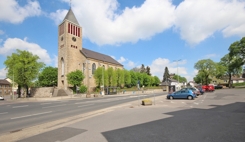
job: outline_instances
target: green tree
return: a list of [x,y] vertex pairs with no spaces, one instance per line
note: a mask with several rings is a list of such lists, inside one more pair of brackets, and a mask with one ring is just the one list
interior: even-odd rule
[[206,85],[209,84],[208,80],[209,76],[215,76],[216,64],[210,59],[202,59],[204,60],[200,60],[196,63],[195,64],[195,69],[200,70],[198,71],[202,74],[203,80],[204,80]]
[[82,82],[85,77],[82,71],[78,70],[74,71],[73,71],[67,74],[67,80],[69,84],[73,86],[72,90],[74,91],[72,92],[76,92],[76,87],[77,87],[81,86]]
[[173,77],[173,79],[178,80],[176,81],[180,80],[178,81],[182,83],[184,82],[187,82],[187,79],[184,77],[179,76],[181,75],[176,75],[176,73]]
[[170,77],[168,67],[165,67],[165,71],[164,71],[162,83],[163,82],[169,81],[168,80]]
[[225,56],[221,58],[220,62],[218,64],[219,70],[219,74],[218,72],[217,77],[222,78],[220,77],[224,78],[228,77],[228,84],[230,88],[231,86],[231,77],[234,76],[240,76],[242,72],[241,60],[239,59],[235,56],[230,56],[230,54],[226,54]]
[[131,86],[136,86],[138,81],[138,76],[137,78],[136,72],[135,72],[131,70],[130,72],[131,80]]
[[241,66],[245,64],[245,37],[244,37],[239,41],[237,41],[231,44],[229,48],[229,55],[232,59],[233,58],[235,57],[237,61],[238,66]]
[[116,74],[112,67],[109,67],[107,71],[108,75],[108,85],[109,87],[114,86],[116,86]]
[[124,71],[120,69],[118,69],[116,70],[116,74],[117,80],[116,78],[117,86],[123,88],[124,86],[124,78],[125,80],[124,75]]
[[144,64],[142,64],[140,69],[140,73],[145,73],[146,71]]
[[149,65],[148,67],[147,65],[146,70],[147,75],[151,76],[150,69]]
[[57,85],[58,69],[55,67],[47,66],[49,67],[45,67],[39,75],[38,78],[39,85],[44,87],[57,86]]
[[137,83],[136,83],[137,85],[139,80],[140,82],[140,87],[144,86],[143,85],[144,78],[143,77],[143,73],[136,72],[137,79]]
[[204,84],[205,80],[204,82],[204,77],[202,73],[203,72],[198,72],[198,74],[193,78],[195,82],[199,84],[199,83]]
[[146,86],[151,86],[151,76],[147,75],[146,73],[142,73],[141,75],[143,79],[143,85]]
[[103,67],[98,67],[95,71],[93,76],[95,80],[96,85],[99,87],[102,85],[103,85],[103,81],[104,73]]
[[123,70],[124,72],[124,84],[128,87],[132,86],[131,85],[131,76],[129,71],[125,70]]
[[40,62],[38,62],[39,57],[37,55],[33,55],[31,52],[19,50],[17,48],[16,53],[12,53],[12,55],[7,57],[6,61],[4,63],[6,67],[6,69],[8,69],[7,77],[14,81],[14,82],[18,84],[18,96],[19,98],[21,94],[20,93],[21,88],[24,87],[26,90],[26,94],[24,95],[27,95],[28,91],[28,89],[32,83],[37,77],[38,73],[39,73],[40,69],[44,67],[44,63]]
[[154,76],[154,81],[153,85],[155,86],[159,86],[160,82],[160,79],[156,76]]

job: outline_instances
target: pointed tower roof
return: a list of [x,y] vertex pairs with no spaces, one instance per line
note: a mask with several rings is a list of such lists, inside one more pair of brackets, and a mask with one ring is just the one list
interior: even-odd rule
[[71,8],[70,8],[68,12],[63,21],[67,20],[72,22],[78,25],[79,25],[79,24]]

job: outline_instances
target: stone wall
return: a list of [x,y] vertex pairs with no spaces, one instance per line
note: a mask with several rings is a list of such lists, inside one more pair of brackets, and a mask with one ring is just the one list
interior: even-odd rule
[[52,96],[54,89],[53,87],[41,87],[39,88],[31,88],[31,97],[41,98],[46,97],[52,97]]

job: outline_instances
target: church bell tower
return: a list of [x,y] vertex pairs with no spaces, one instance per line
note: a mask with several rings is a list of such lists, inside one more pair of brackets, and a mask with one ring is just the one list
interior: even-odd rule
[[82,28],[79,24],[71,8],[70,9],[62,22],[58,27],[58,88],[60,89],[64,89],[66,90],[69,86],[66,75],[71,72],[76,70],[80,68],[81,64],[82,57],[81,56],[80,50],[82,50]]

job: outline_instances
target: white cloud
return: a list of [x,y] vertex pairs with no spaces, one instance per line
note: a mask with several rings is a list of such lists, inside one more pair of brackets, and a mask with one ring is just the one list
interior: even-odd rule
[[123,57],[120,57],[119,61],[118,59],[117,61],[122,64],[122,63],[126,61],[127,60]]
[[176,28],[180,31],[181,38],[185,40],[191,44],[197,44],[202,41],[211,36],[217,31],[221,31],[225,37],[235,35],[244,36],[245,32],[245,2],[237,0],[184,0],[176,9],[175,14],[176,18],[175,23]]
[[22,50],[26,50],[30,52],[35,55],[38,55],[40,57],[40,61],[44,62],[46,64],[50,64],[52,60],[51,59],[46,49],[41,48],[38,44],[27,42],[26,39],[22,40],[18,38],[8,38],[4,43],[2,47],[0,45],[0,55],[2,55],[6,56],[10,55],[18,49]]
[[1,8],[0,17],[0,21],[3,21],[13,23],[22,23],[25,18],[33,16],[37,16],[41,14],[41,9],[39,4],[38,1],[34,1],[28,0],[26,5],[22,7],[20,6],[16,0],[1,0],[0,3],[0,10]]
[[2,68],[1,70],[0,68],[0,79],[2,79],[6,78],[7,70],[4,69],[6,68]]
[[65,10],[61,9],[63,10],[58,10],[55,12],[50,13],[49,17],[54,20],[57,25],[59,25],[66,15],[68,11],[69,10]]
[[[137,42],[138,40],[142,40],[149,39],[156,34],[160,33],[169,28],[173,25],[174,19],[174,14],[175,6],[173,6],[169,0],[147,0],[139,7],[134,7],[130,8],[126,7],[120,14],[116,13],[119,11],[119,3],[115,0],[72,0],[72,7],[74,14],[75,12],[76,17],[80,24],[83,28],[83,36],[89,38],[93,42],[99,45],[109,44],[116,45],[123,43],[130,42]],[[64,14],[65,10],[59,10],[51,14],[54,20],[59,23],[62,21],[65,16]],[[68,0],[64,1],[69,2]]]
[[[72,0],[72,8],[80,24],[83,28],[83,36],[90,39],[93,42],[99,45],[109,44],[114,45],[120,45],[121,43],[136,42],[139,40],[146,40],[157,34],[162,32],[174,26],[177,31],[180,32],[181,38],[188,42],[189,44],[194,45],[212,36],[216,32],[221,32],[226,37],[235,35],[244,36],[245,32],[245,2],[238,0],[185,0],[178,5],[177,7],[173,5],[171,0],[145,0],[141,6],[131,8],[127,7],[121,11],[119,8],[120,5],[117,0]],[[60,23],[66,15],[67,10],[58,10],[55,12],[50,14],[52,19],[57,23]],[[70,0],[62,0],[65,2],[70,3]]]
[[156,59],[152,62],[150,66],[151,72],[154,76],[158,76],[160,80],[163,78],[164,70],[165,72],[165,67],[168,67],[169,73],[173,73],[177,74],[177,71],[180,76],[187,75],[187,73],[186,68],[181,66],[182,65],[186,64],[186,60],[179,61],[177,66],[177,62],[170,62],[170,60],[168,59],[162,58],[158,58]]
[[217,57],[217,55],[215,54],[207,54],[209,55],[205,55],[204,58],[207,59]]
[[133,68],[137,65],[132,61],[128,61],[127,65],[129,68]]

